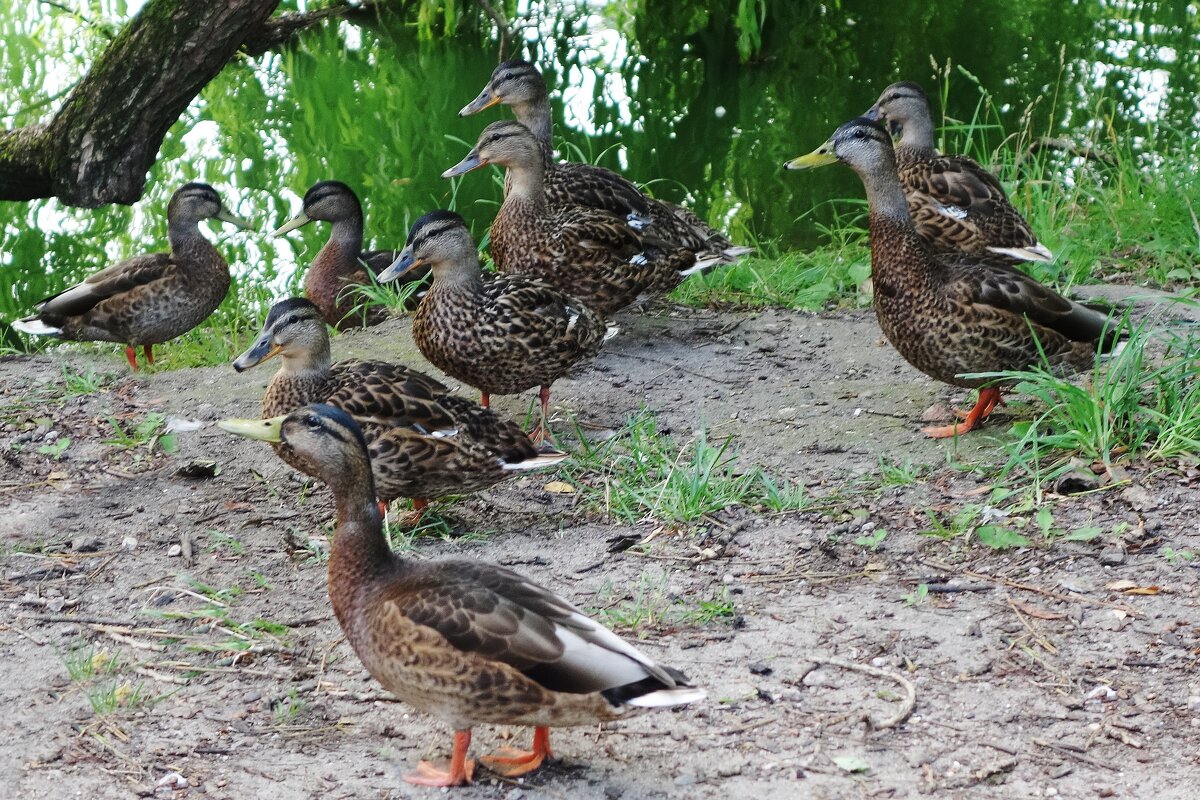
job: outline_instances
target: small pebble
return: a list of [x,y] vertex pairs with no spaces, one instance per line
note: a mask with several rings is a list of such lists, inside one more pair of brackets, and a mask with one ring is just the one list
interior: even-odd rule
[[132,551],[136,549],[138,545],[138,540],[132,536],[127,536],[122,539],[121,549],[127,551]]
[[172,558],[181,556],[182,552],[182,546],[177,543],[169,546],[167,553],[168,557],[172,557]]
[[757,675],[768,675],[772,673],[774,669],[762,662],[754,662],[748,665],[748,668],[751,673]]

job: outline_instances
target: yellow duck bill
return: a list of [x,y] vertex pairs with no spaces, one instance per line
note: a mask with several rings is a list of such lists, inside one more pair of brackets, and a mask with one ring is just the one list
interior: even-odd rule
[[497,95],[493,95],[486,87],[474,100],[462,108],[459,112],[459,116],[463,117],[477,113],[493,106],[501,102],[501,98]]
[[302,212],[283,225],[268,234],[272,237],[278,237],[304,226],[312,220],[304,213]]
[[287,415],[282,415],[268,419],[231,419],[221,420],[217,422],[218,427],[226,431],[246,438],[275,443],[281,442],[282,424]]
[[834,151],[834,144],[831,138],[815,150],[805,155],[797,157],[784,163],[784,168],[791,170],[798,170],[809,169],[837,163],[839,160]]

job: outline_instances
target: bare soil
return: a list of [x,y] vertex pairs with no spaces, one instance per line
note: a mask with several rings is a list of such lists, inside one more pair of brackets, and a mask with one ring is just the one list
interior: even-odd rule
[[[457,534],[416,538],[418,557],[466,556],[512,565],[588,610],[634,602],[655,586],[657,602],[689,607],[727,595],[734,614],[703,622],[666,619],[630,631],[653,656],[683,669],[710,691],[706,703],[553,734],[558,762],[518,783],[481,773],[476,786],[453,791],[463,798],[564,798],[1195,797],[1200,768],[1200,623],[1197,570],[1181,551],[1200,552],[1198,470],[1186,465],[1131,465],[1100,491],[1062,496],[1044,486],[1055,528],[1100,527],[1098,539],[1046,543],[1034,526],[1024,530],[1039,546],[999,552],[962,533],[947,540],[928,535],[931,513],[946,525],[967,505],[987,506],[997,463],[1019,402],[958,443],[923,438],[921,417],[933,403],[962,404],[966,397],[919,376],[882,341],[871,313],[722,312],[674,309],[620,320],[625,331],[592,363],[554,387],[555,430],[568,433],[573,415],[592,438],[617,430],[643,404],[681,444],[703,426],[711,439],[730,435],[744,465],[805,484],[813,504],[797,513],[734,506],[691,525],[617,524],[586,493],[547,493],[548,473],[434,507]],[[125,374],[119,353],[67,351],[0,362],[1,591],[8,609],[0,626],[0,797],[396,798],[434,795],[399,780],[420,758],[448,756],[450,731],[392,700],[362,671],[329,612],[320,553],[332,528],[328,490],[299,478],[263,445],[230,437],[210,425],[177,435],[176,451],[112,445],[111,417],[130,427],[151,412],[200,422],[255,414],[268,368],[238,375],[226,367]],[[403,319],[335,340],[335,357],[366,356],[420,364]],[[64,397],[60,364],[114,375],[98,393]],[[476,729],[474,752],[527,742],[528,730]],[[915,689],[915,709],[894,727],[877,727],[905,710],[905,680]],[[216,462],[216,476],[185,477],[179,470],[202,460]],[[884,480],[880,461],[914,471],[914,481]],[[503,398],[498,407],[519,417],[530,398]],[[58,436],[72,438],[60,461],[43,451]],[[821,663],[823,658],[876,668],[875,675]],[[67,665],[95,665],[96,675],[71,678]],[[875,551],[861,543],[880,528],[889,532]],[[624,551],[612,543],[650,540]]]

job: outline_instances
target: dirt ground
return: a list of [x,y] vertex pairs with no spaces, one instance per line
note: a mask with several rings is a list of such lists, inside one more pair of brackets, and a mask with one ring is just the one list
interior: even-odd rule
[[[716,312],[679,308],[620,319],[623,331],[594,362],[555,386],[556,431],[568,431],[570,415],[598,439],[644,404],[680,444],[703,426],[711,439],[730,435],[742,461],[806,486],[813,506],[787,514],[738,506],[691,525],[617,524],[583,495],[546,492],[555,474],[540,474],[435,508],[461,535],[416,538],[418,557],[468,556],[514,566],[588,610],[636,600],[652,585],[666,604],[727,596],[734,616],[644,626],[641,647],[709,689],[705,703],[552,735],[559,762],[519,782],[489,776],[453,794],[465,798],[615,798],[1195,797],[1200,770],[1200,613],[1197,608],[1198,470],[1185,466],[1129,467],[1123,481],[1097,492],[1044,497],[1056,527],[1098,526],[1100,538],[1006,551],[929,536],[931,512],[946,524],[971,503],[989,512],[991,479],[970,467],[1003,462],[1002,437],[1019,404],[959,443],[930,441],[918,433],[926,408],[966,398],[915,373],[882,341],[871,313]],[[1,591],[8,610],[0,624],[0,797],[400,798],[435,794],[399,780],[422,757],[445,758],[452,738],[446,727],[389,699],[358,666],[329,610],[320,555],[331,529],[332,503],[324,486],[307,485],[264,445],[231,437],[210,425],[177,433],[175,452],[112,445],[111,417],[130,428],[150,412],[206,423],[228,416],[253,416],[272,365],[240,375],[225,367],[128,375],[119,353],[59,353],[0,362]],[[335,357],[377,357],[421,364],[403,319],[335,340]],[[61,363],[113,376],[93,395],[64,395]],[[476,729],[475,753],[527,740],[528,730]],[[886,723],[905,712],[905,681],[916,691],[913,712],[892,728]],[[529,398],[503,398],[496,405],[514,416],[523,413]],[[882,464],[900,466],[915,479],[885,479]],[[825,658],[876,668],[874,674],[823,663]],[[889,532],[875,551],[861,543],[881,528]],[[54,441],[66,435],[73,441],[55,461]]]

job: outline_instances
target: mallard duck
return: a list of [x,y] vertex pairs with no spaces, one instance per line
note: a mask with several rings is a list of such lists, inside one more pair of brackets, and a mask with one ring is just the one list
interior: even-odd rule
[[553,153],[551,110],[546,82],[538,70],[529,62],[515,59],[503,62],[494,70],[488,83],[476,99],[459,111],[460,116],[468,116],[500,103],[510,106],[519,122],[526,126],[537,139],[543,156],[547,199],[551,206],[581,206],[605,210],[627,219],[639,229],[650,225],[655,236],[672,245],[696,252],[701,260],[715,259],[719,263],[730,263],[753,251],[753,247],[739,246],[704,222],[691,211],[678,205],[648,197],[629,180],[603,167],[575,162],[556,162]]
[[[414,498],[417,511],[424,507],[426,498],[478,491],[525,471],[553,466],[567,456],[556,450],[538,451],[519,426],[466,399],[452,395],[447,387],[421,372],[388,362],[351,360],[331,364],[330,341],[320,310],[308,299],[289,298],[272,306],[263,330],[252,346],[232,363],[239,373],[279,354],[282,366],[271,380],[262,401],[262,417],[273,418],[312,402],[323,402],[341,408],[359,420],[369,444],[376,483],[383,503],[399,497]],[[303,465],[288,461],[299,470]]]
[[206,319],[220,304],[232,284],[227,263],[199,230],[199,221],[215,218],[249,230],[251,224],[225,209],[216,191],[207,184],[187,183],[173,194],[167,209],[169,252],[136,256],[101,270],[74,286],[37,303],[36,313],[12,323],[15,329],[33,335],[50,335],[73,341],[106,341],[126,344],[125,354],[133,371],[138,369],[136,346],[142,346],[147,363],[154,364],[152,347],[188,332]]
[[531,438],[539,444],[548,431],[549,386],[578,362],[594,355],[611,333],[602,317],[582,302],[542,282],[517,275],[482,274],[477,248],[463,218],[450,211],[433,211],[418,219],[411,228],[405,248],[396,263],[378,277],[382,283],[404,275],[410,270],[423,267],[432,268],[433,282],[418,307],[412,326],[413,338],[426,358],[445,373],[482,391],[482,405],[489,405],[489,394],[511,394],[539,386],[540,421]]
[[374,497],[367,444],[353,419],[331,406],[311,405],[267,422],[224,421],[220,427],[238,434],[272,442],[305,472],[328,483],[336,499],[338,519],[328,563],[328,589],[333,609],[348,642],[368,672],[402,702],[446,721],[455,730],[453,754],[447,769],[423,761],[405,781],[422,786],[455,786],[470,783],[475,763],[467,759],[472,727],[481,723],[536,726],[532,752],[503,752],[482,761],[508,777],[530,773],[550,756],[549,727],[593,724],[645,708],[678,706],[702,700],[706,694],[675,668],[661,666],[545,588],[507,568],[468,560],[412,561],[389,550]]
[[858,118],[838,127],[832,138],[812,153],[787,162],[789,170],[816,167],[841,161],[853,168],[865,184],[868,202],[875,312],[886,337],[909,363],[937,380],[959,387],[981,387],[978,402],[961,423],[926,429],[928,436],[945,437],[965,433],[981,422],[1000,401],[1000,388],[981,378],[964,378],[964,374],[1020,370],[1043,362],[1066,375],[1092,367],[1098,354],[1110,352],[1117,344],[1116,326],[1105,313],[1063,297],[1016,269],[1010,260],[994,254],[934,254],[924,243],[913,224],[898,176],[891,138],[883,128],[867,118]]
[[[377,306],[364,309],[349,287],[370,283],[370,275],[378,274],[395,260],[397,253],[391,250],[363,250],[364,228],[362,207],[358,197],[348,185],[337,181],[322,181],[313,185],[304,195],[302,211],[270,235],[278,237],[315,221],[326,221],[332,223],[330,238],[309,266],[304,276],[304,293],[320,310],[325,321],[339,330],[378,324],[388,317],[386,310]],[[415,271],[408,276],[410,281],[423,281],[428,271]]]
[[895,154],[899,176],[916,229],[933,250],[940,252],[996,253],[1024,261],[1053,261],[1052,252],[1040,243],[1027,222],[1012,205],[998,180],[978,163],[966,156],[938,154],[934,146],[934,133],[928,97],[919,85],[911,82],[899,82],[887,87],[865,116],[876,121],[884,121],[899,138],[895,145]]
[[482,131],[476,147],[458,164],[443,172],[443,177],[454,177],[492,163],[508,168],[509,189],[493,223],[490,235],[490,252],[497,269],[502,273],[525,275],[542,280],[559,290],[578,298],[605,316],[638,300],[670,291],[688,276],[711,268],[716,260],[698,260],[697,253],[662,242],[648,231],[640,232],[626,220],[607,211],[579,206],[549,206],[544,187],[544,163],[537,140],[520,122],[494,122]]

